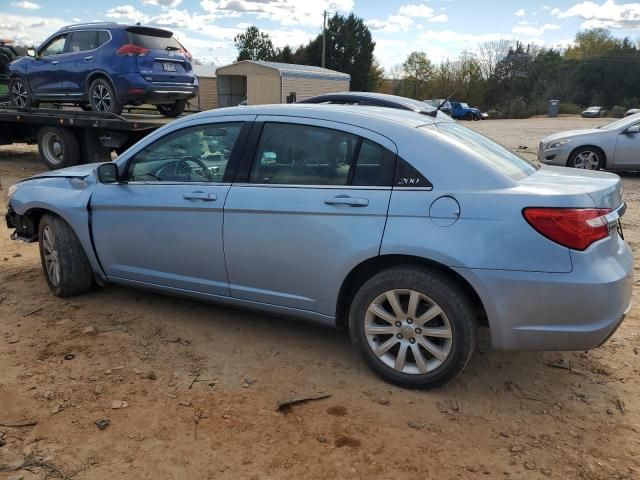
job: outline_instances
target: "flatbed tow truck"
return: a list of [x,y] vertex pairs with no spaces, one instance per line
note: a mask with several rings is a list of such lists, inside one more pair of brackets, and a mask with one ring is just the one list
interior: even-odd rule
[[54,108],[50,109],[38,108],[18,108],[0,105],[0,145],[19,143],[37,144],[41,160],[51,169],[57,169],[83,163],[112,161],[112,152],[120,153],[151,132],[172,120],[159,115],[134,113],[118,115],[110,113],[88,112],[77,109]]

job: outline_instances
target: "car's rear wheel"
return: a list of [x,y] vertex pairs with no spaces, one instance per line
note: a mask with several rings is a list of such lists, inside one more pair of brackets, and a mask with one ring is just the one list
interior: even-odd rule
[[473,113],[472,112],[468,112],[464,115],[464,119],[468,121],[472,121],[474,117]]
[[39,104],[35,101],[26,81],[21,78],[14,78],[10,81],[9,90],[11,105],[21,108],[37,108]]
[[39,226],[39,244],[42,267],[48,286],[56,296],[65,297],[80,294],[90,290],[93,284],[93,273],[83,248],[75,233],[67,223],[58,216],[47,214],[41,218]]
[[172,104],[162,104],[156,105],[157,110],[163,115],[167,117],[176,117],[183,113],[186,107],[186,100],[179,100]]
[[578,148],[572,152],[567,163],[567,166],[580,169],[593,170],[598,170],[604,167],[604,160],[602,152],[596,148],[587,146]]
[[91,107],[93,111],[104,113],[110,113],[121,114],[123,106],[120,103],[110,82],[104,78],[97,78],[90,85],[88,94]]
[[400,267],[383,271],[366,282],[356,295],[351,306],[349,323],[352,338],[373,371],[389,382],[412,388],[432,388],[446,383],[462,370],[472,355],[476,342],[476,323],[472,307],[465,293],[453,282],[443,275],[411,267]]

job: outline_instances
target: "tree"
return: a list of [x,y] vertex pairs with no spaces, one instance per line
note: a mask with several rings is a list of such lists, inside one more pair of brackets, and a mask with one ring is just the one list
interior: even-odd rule
[[238,51],[237,61],[248,60],[273,60],[276,54],[273,44],[268,34],[260,32],[258,28],[250,25],[244,33],[239,34],[234,37],[234,43]]
[[274,57],[274,61],[285,63],[294,63],[293,59],[294,53],[290,46],[286,46],[281,49],[277,49],[276,53]]
[[564,56],[569,59],[583,59],[599,55],[614,49],[620,45],[607,29],[601,28],[595,28],[583,31],[577,33],[574,41],[574,45],[569,48]]
[[369,75],[369,83],[368,87],[370,91],[378,91],[384,82],[384,75],[385,71],[381,64],[375,57],[371,65]]
[[390,71],[392,82],[392,94],[396,95],[400,95],[403,87],[402,82],[403,84],[404,74],[401,64],[397,64],[392,67]]
[[495,70],[496,65],[507,56],[508,52],[514,47],[514,41],[503,39],[498,40],[488,41],[478,45],[478,54],[484,78],[487,79],[491,78]]
[[402,65],[404,76],[404,93],[412,98],[417,99],[424,97],[426,84],[432,78],[434,71],[433,65],[424,52],[419,52],[415,51],[410,54]]

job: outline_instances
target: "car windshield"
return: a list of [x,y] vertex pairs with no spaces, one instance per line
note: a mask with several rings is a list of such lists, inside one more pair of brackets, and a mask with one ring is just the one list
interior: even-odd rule
[[[498,171],[514,180],[518,180],[528,176],[536,171],[536,167],[530,162],[518,156],[507,149],[486,137],[474,131],[453,122],[438,123],[437,128],[449,141]],[[430,127],[425,126],[420,128],[425,129]]]
[[615,130],[619,128],[624,128],[633,124],[640,120],[640,113],[632,115],[603,126],[599,129],[608,130]]
[[586,110],[588,111],[593,112],[599,111],[600,109],[600,107],[590,107]]

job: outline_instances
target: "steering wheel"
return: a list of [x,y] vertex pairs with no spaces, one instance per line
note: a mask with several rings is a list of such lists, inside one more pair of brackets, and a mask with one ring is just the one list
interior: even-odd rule
[[213,181],[213,177],[207,166],[198,158],[194,156],[185,156],[176,161],[174,165],[174,174],[178,177],[185,174],[190,173],[195,173],[193,169],[189,164],[189,162],[195,163],[201,170],[202,176],[208,181]]

